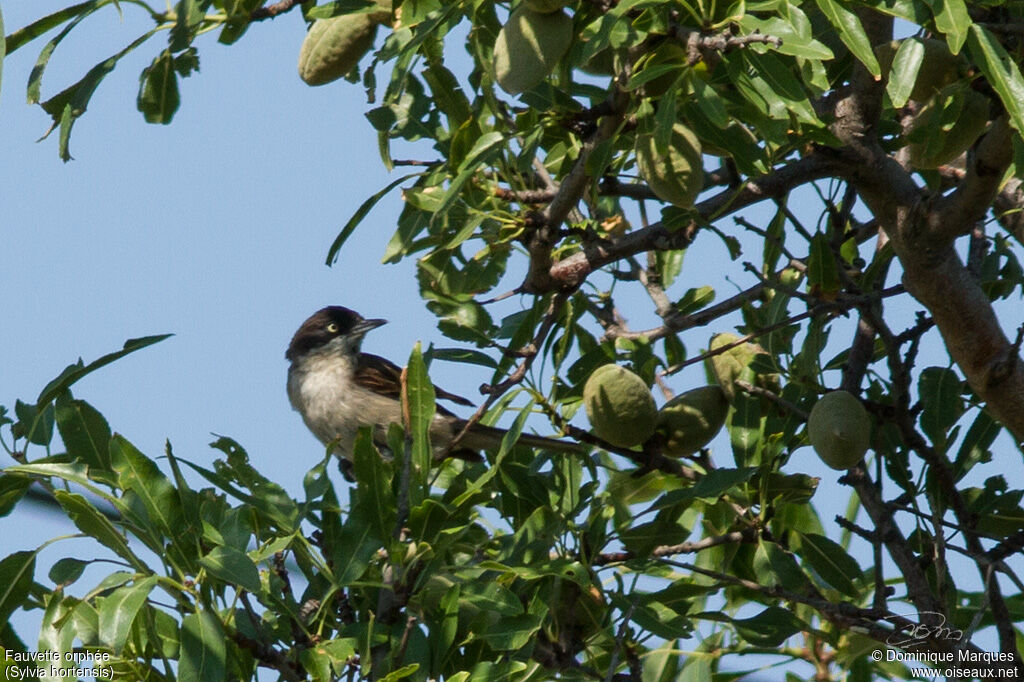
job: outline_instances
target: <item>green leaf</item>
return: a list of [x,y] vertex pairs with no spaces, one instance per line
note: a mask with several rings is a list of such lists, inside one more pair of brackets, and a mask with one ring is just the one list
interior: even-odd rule
[[17,400],[15,404],[15,413],[19,420],[12,427],[12,432],[15,438],[25,437],[30,443],[45,446],[49,445],[52,439],[55,416],[53,405],[46,404],[41,408],[35,405],[31,405]]
[[675,305],[677,312],[682,315],[688,315],[701,309],[710,304],[714,301],[716,295],[714,289],[710,286],[706,285],[695,289],[693,288],[687,290],[684,295]]
[[353,508],[341,528],[337,541],[331,549],[336,581],[338,585],[348,585],[361,577],[366,570],[372,557],[384,545],[384,538],[390,537],[390,528],[385,536],[374,530],[382,525],[367,516],[367,512],[360,508]]
[[182,620],[180,632],[181,654],[178,671],[178,680],[220,680],[227,679],[226,662],[225,635],[221,622],[216,615],[206,609],[186,616]]
[[[417,341],[410,355],[407,366],[406,376],[407,380],[406,389],[408,399],[409,423],[412,439],[412,461],[414,477],[410,485],[414,487],[418,493],[428,476],[433,458],[429,435],[435,412],[435,391],[428,375],[421,351],[421,344]],[[414,505],[419,503],[420,496],[411,490],[409,504]]]
[[157,576],[150,576],[135,582],[132,586],[119,588],[103,599],[99,606],[99,636],[101,643],[116,655],[120,654],[130,632],[131,626],[137,614],[145,603],[148,596],[157,583]]
[[789,115],[795,115],[800,122],[812,126],[820,126],[821,122],[815,113],[808,96],[801,83],[791,68],[782,59],[771,53],[760,54],[746,50],[739,53],[749,65],[741,80],[762,97],[770,97],[767,113],[774,118],[788,121]]
[[258,569],[255,564],[246,553],[239,549],[229,546],[218,546],[200,559],[200,563],[211,574],[219,579],[253,593],[259,593],[261,588]]
[[958,481],[975,464],[991,457],[991,453],[989,449],[1002,429],[1002,425],[992,419],[985,410],[981,410],[964,437],[959,450],[956,456],[954,470]]
[[170,537],[180,536],[182,528],[180,503],[173,485],[152,460],[147,457],[120,435],[115,435],[110,442],[110,456],[113,468],[118,474],[119,485],[123,490],[132,492],[142,501],[150,521],[164,535]]
[[49,579],[56,585],[61,586],[69,585],[80,578],[86,567],[93,562],[74,558],[67,557],[59,560],[52,566],[48,574]]
[[81,463],[41,462],[6,467],[5,472],[9,474],[23,474],[38,477],[56,477],[62,480],[79,484],[86,488],[89,492],[102,498],[112,504],[116,503],[117,499],[101,488],[95,485],[88,475],[86,466]]
[[59,433],[69,455],[75,460],[83,462],[92,470],[110,471],[110,460],[109,449],[111,437],[111,430],[104,416],[84,400],[72,399],[69,391],[60,394],[56,402],[56,422]]
[[962,0],[924,0],[931,10],[934,16],[936,29],[945,36],[948,46],[953,54],[958,54],[963,46],[970,28],[974,25],[969,15],[966,3]]
[[173,55],[169,50],[165,50],[153,60],[152,64],[144,69],[140,76],[140,85],[137,97],[137,109],[141,112],[148,123],[169,124],[180,104],[180,98]]
[[826,537],[815,534],[792,533],[791,537],[794,550],[824,581],[847,596],[858,599],[861,593],[853,583],[861,577],[861,571],[859,565],[840,545]]
[[109,519],[97,510],[84,496],[62,490],[55,490],[53,495],[75,525],[84,533],[92,537],[127,561],[138,571],[148,573],[149,569],[141,559],[132,552],[125,537],[116,529]]
[[923,408],[920,419],[922,429],[936,446],[944,448],[949,428],[960,418],[964,410],[961,395],[963,383],[954,370],[937,367],[928,367],[920,373],[918,389]]
[[471,349],[461,348],[430,348],[425,355],[429,358],[446,361],[477,365],[492,369],[496,369],[498,366],[497,362],[491,357],[483,352]]
[[776,544],[759,539],[757,551],[755,555],[754,566],[761,583],[766,584],[777,585],[787,590],[804,594],[814,594],[814,589],[810,581],[801,569],[793,555],[783,549]]
[[892,66],[889,73],[886,89],[894,106],[903,107],[909,99],[925,56],[924,43],[914,37],[902,41],[893,59]]
[[1020,133],[1024,133],[1024,81],[1020,69],[995,37],[984,27],[977,24],[971,24],[967,38],[967,45],[972,61],[978,65],[998,95],[1010,117],[1010,123]]
[[874,54],[871,42],[856,14],[841,0],[816,0],[818,7],[830,22],[838,31],[840,39],[850,50],[853,55],[866,66],[871,74],[877,77],[881,76],[880,66]]
[[431,220],[432,223],[445,214],[458,199],[461,193],[462,188],[477,172],[479,166],[500,150],[505,140],[504,136],[500,133],[492,131],[481,136],[476,142],[459,168],[459,172],[451,182],[438,209]]
[[828,301],[834,300],[840,289],[840,282],[836,260],[827,237],[824,233],[819,233],[812,238],[808,263],[808,284],[813,293]]
[[40,394],[36,402],[41,405],[51,402],[61,393],[82,378],[90,373],[127,355],[164,340],[174,335],[172,334],[163,334],[150,336],[127,340],[121,350],[107,354],[84,366],[80,358],[76,364],[70,365],[57,377],[46,385]]
[[755,616],[744,619],[734,619],[733,624],[736,628],[737,634],[750,644],[763,647],[778,647],[791,636],[809,627],[791,611],[780,607],[771,606]]
[[382,539],[391,537],[394,526],[396,503],[391,484],[391,477],[388,466],[374,445],[372,434],[369,428],[361,428],[355,440],[353,456],[353,471],[357,484],[352,510],[359,509],[371,524],[375,536]]
[[18,476],[5,472],[0,473],[0,518],[8,515],[25,495],[33,482],[33,479],[25,476]]
[[0,563],[0,623],[6,623],[11,615],[18,607],[22,606],[27,598],[34,579],[36,552],[30,551],[18,551],[4,558]]
[[[12,32],[6,39],[6,54],[11,54],[22,46],[63,23],[80,16],[90,14],[104,5],[109,4],[115,0],[88,0],[88,1],[69,6],[58,11],[45,16],[16,31]],[[0,29],[0,34],[4,33]]]
[[418,663],[412,663],[397,669],[390,672],[381,679],[381,682],[395,682],[412,676],[420,667]]
[[498,651],[515,651],[525,646],[539,629],[543,619],[537,615],[526,613],[520,615],[503,617],[491,625],[484,631],[476,634],[477,638],[484,640],[490,647]]
[[341,248],[359,224],[379,201],[394,188],[411,178],[420,175],[420,173],[414,173],[401,177],[390,183],[386,187],[372,195],[362,203],[356,211],[343,227],[332,243],[327,253],[326,264],[330,267],[337,261]]

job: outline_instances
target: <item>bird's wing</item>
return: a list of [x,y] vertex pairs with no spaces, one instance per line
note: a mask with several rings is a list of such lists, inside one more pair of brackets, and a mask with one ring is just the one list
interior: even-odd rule
[[[369,353],[360,353],[355,375],[355,382],[360,386],[400,401],[401,391],[401,368],[385,358]],[[473,406],[473,402],[435,386],[435,394],[437,398],[446,400],[467,406]],[[452,416],[452,413],[442,407],[437,406],[438,413]]]

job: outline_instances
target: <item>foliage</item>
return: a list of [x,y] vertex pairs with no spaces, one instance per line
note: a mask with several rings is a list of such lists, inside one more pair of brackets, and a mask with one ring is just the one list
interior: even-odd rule
[[[236,679],[266,666],[285,679],[566,679],[697,680],[738,676],[757,652],[795,677],[903,680],[909,668],[867,655],[899,640],[898,630],[924,625],[907,638],[913,646],[985,672],[1023,673],[1018,646],[1021,583],[1007,559],[1024,547],[1023,493],[1004,474],[1024,437],[1024,369],[995,304],[1019,300],[1024,112],[1024,4],[1015,0],[838,0],[707,3],[678,0],[576,0],[557,10],[572,16],[572,41],[542,81],[513,98],[497,88],[492,50],[512,6],[479,1],[407,0],[394,4],[390,29],[350,80],[362,80],[384,165],[414,169],[362,203],[328,251],[329,264],[374,205],[401,184],[404,207],[384,260],[415,257],[422,298],[456,348],[413,352],[408,365],[409,423],[393,427],[388,460],[364,437],[356,447],[351,503],[343,509],[324,460],[305,477],[305,499],[295,500],[249,465],[241,445],[223,437],[212,445],[225,455],[209,470],[166,453],[166,470],[111,430],[99,412],[69,392],[73,380],[103,363],[72,366],[32,403],[17,402],[5,445],[18,461],[0,477],[0,510],[9,514],[37,481],[82,534],[98,541],[123,567],[74,597],[72,591],[95,559],[65,558],[38,581],[35,552],[17,552],[0,563],[0,616],[22,607],[43,612],[39,649],[108,652],[110,669],[123,679]],[[376,2],[182,0],[159,12],[141,0],[89,0],[56,12],[6,36],[7,53],[49,37],[29,79],[28,96],[51,116],[65,161],[71,129],[102,80],[125,54],[165,33],[168,41],[141,76],[137,105],[148,121],[168,123],[179,105],[177,79],[198,70],[198,37],[214,30],[229,45],[252,24],[294,9],[312,20],[381,10]],[[649,384],[742,346],[728,392],[727,440],[682,460],[665,457],[658,435],[636,448],[614,447],[579,426],[582,387],[593,370],[608,363],[627,365]],[[516,414],[510,436],[485,464],[427,466],[426,424],[435,409],[425,363],[433,359],[476,363],[495,371],[477,418]],[[821,395],[838,387],[859,397],[872,421],[869,456],[838,479],[853,490],[847,517],[823,520],[810,502],[818,485],[790,457],[807,443],[806,416]],[[43,101],[40,79],[61,40],[85,18],[109,5],[148,12],[155,26],[71,86]],[[683,277],[683,257],[694,242],[717,238],[727,247],[741,291],[719,301],[715,289]],[[579,456],[533,451],[513,444],[532,412],[593,449]],[[648,330],[629,329],[624,319],[640,312],[634,290],[647,297],[660,322]],[[918,350],[928,337],[941,337],[949,356],[918,368]],[[499,318],[504,281],[514,275],[522,307]],[[638,139],[647,167],[662,157],[687,173],[637,170]],[[693,354],[712,332],[740,332],[735,341]],[[705,165],[697,204],[687,205],[695,160]],[[0,633],[5,649],[28,648],[9,626]],[[396,149],[427,149],[431,158],[399,160]],[[773,218],[749,209],[770,200]],[[185,471],[210,485],[197,491]],[[49,452],[59,433],[65,452]]]

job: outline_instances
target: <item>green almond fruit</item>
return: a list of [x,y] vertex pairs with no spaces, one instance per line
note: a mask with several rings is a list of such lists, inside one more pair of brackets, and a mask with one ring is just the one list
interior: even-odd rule
[[708,444],[721,429],[725,422],[729,407],[729,403],[721,386],[713,385],[691,390],[677,396],[664,405],[658,413],[656,430],[663,438],[663,454],[673,457],[682,457],[692,455]]
[[301,46],[298,66],[299,74],[303,81],[312,86],[323,85],[347,75],[372,46],[379,22],[369,13],[340,16],[316,20],[309,30]]
[[[911,167],[918,169],[934,169],[952,162],[967,150],[986,129],[989,117],[989,101],[983,94],[969,90],[954,90],[954,97],[961,96],[963,102],[956,102],[945,96],[946,90],[936,95],[916,114],[907,133],[910,140],[909,155]],[[963,105],[960,111],[949,113],[943,105],[951,102],[951,106]],[[947,130],[942,129],[943,122],[952,119],[955,113],[955,118],[951,127]]]
[[844,470],[854,466],[862,460],[870,445],[871,425],[871,418],[859,400],[849,392],[839,390],[825,394],[813,407],[808,418],[807,429],[811,445],[823,462],[833,469]]
[[603,365],[593,372],[584,386],[583,399],[585,409],[595,434],[612,445],[627,448],[641,444],[654,434],[657,411],[654,400],[647,385],[637,374],[617,365]]
[[635,148],[639,172],[650,188],[659,198],[678,207],[685,208],[692,206],[703,185],[703,170],[701,146],[699,141],[692,131],[680,122],[673,126],[668,150],[661,152],[657,149],[654,132],[645,132],[638,135]]
[[535,12],[525,5],[520,5],[511,15],[500,31],[494,49],[494,68],[498,85],[509,94],[517,94],[531,89],[542,82],[552,71],[568,49],[573,37],[573,22],[571,17],[561,11],[549,13]]

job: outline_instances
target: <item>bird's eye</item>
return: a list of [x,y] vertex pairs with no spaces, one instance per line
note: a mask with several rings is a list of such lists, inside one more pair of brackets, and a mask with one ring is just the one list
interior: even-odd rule
[[331,333],[338,333],[339,331],[339,327],[337,323],[330,323],[326,326],[326,330]]

